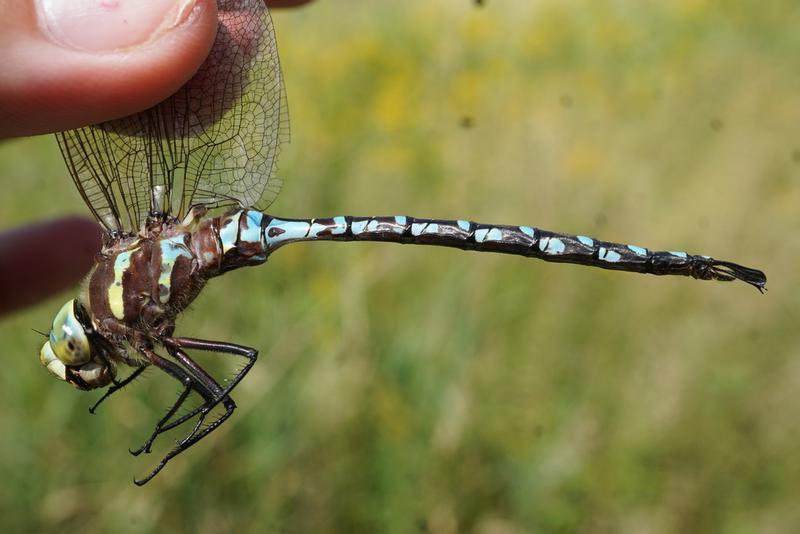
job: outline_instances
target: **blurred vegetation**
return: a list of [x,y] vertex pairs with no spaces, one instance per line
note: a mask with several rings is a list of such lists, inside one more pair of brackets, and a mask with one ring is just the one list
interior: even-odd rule
[[[279,215],[408,214],[538,226],[663,249],[684,249],[763,268],[771,279],[765,297],[744,285],[645,276],[433,248],[372,244],[309,244],[284,248],[264,267],[231,273],[211,283],[178,326],[182,334],[229,340],[261,348],[260,361],[237,392],[238,412],[221,430],[178,459],[143,489],[130,480],[147,472],[171,443],[166,437],[148,458],[131,458],[125,449],[140,444],[179,388],[154,371],[91,417],[86,411],[98,394],[81,394],[49,377],[36,358],[40,339],[30,328],[48,329],[53,314],[72,291],[0,322],[5,367],[0,377],[0,506],[4,531],[381,532],[787,532],[800,530],[798,392],[800,388],[799,284],[800,70],[800,3],[708,0],[523,2],[508,0],[402,0],[319,2],[301,10],[274,13],[293,121],[293,142],[282,157],[283,192],[270,211]],[[5,192],[0,198],[0,225],[5,228],[60,214],[87,212],[68,179],[54,140],[51,136],[5,142],[0,147]]]

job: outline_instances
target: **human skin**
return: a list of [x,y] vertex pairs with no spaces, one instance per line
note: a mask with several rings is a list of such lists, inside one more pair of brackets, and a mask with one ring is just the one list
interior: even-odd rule
[[[217,25],[216,0],[140,0],[125,18],[117,17],[117,24],[125,24],[124,31],[114,31],[114,20],[109,18],[108,7],[129,7],[121,0],[94,2],[74,0],[0,0],[0,138],[35,135],[79,127],[132,114],[152,106],[172,94],[191,77],[204,60],[213,42]],[[0,316],[21,309],[75,284],[87,273],[100,246],[100,227],[88,218],[72,216],[37,223],[0,233]],[[298,7],[312,0],[267,0],[269,7]],[[73,8],[79,5],[87,9],[87,19],[75,17]],[[100,28],[94,35],[90,28]]]

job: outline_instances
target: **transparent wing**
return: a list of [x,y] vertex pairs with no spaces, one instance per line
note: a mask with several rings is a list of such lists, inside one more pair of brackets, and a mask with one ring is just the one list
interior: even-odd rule
[[289,127],[285,92],[272,21],[263,0],[218,0],[219,26],[215,42],[207,59],[193,78],[174,95],[154,107],[131,116],[57,134],[59,145],[75,184],[98,221],[110,232],[137,232],[151,213],[167,214],[182,218],[191,206],[202,204],[211,208],[238,205],[265,209],[278,193],[282,182],[275,177],[276,163],[282,143],[288,141]]

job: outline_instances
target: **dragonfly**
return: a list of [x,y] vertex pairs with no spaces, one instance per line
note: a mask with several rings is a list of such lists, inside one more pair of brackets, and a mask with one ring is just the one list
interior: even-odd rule
[[[766,277],[762,271],[706,256],[677,251],[654,251],[647,248],[525,226],[484,224],[466,220],[427,219],[408,216],[341,216],[305,219],[276,217],[265,212],[282,187],[276,171],[278,157],[289,136],[287,100],[273,24],[263,0],[220,0],[218,32],[207,60],[189,82],[164,102],[135,115],[55,134],[68,170],[84,201],[104,231],[103,243],[79,297],[66,302],[58,311],[40,353],[40,362],[55,376],[81,390],[108,388],[90,411],[150,367],[159,369],[180,383],[179,395],[134,454],[149,453],[157,437],[180,426],[185,433],[145,477],[133,481],[141,486],[158,474],[168,462],[220,427],[237,409],[231,394],[256,362],[259,350],[235,343],[175,335],[176,317],[192,303],[210,279],[235,269],[263,264],[279,247],[304,241],[371,241],[442,246],[474,251],[502,253],[629,272],[685,276],[700,280],[743,281],[764,292]],[[219,382],[186,352],[201,351],[241,358],[242,365],[230,380]],[[187,398],[199,399],[199,404],[187,405]],[[128,369],[126,378],[118,378],[121,369]]]

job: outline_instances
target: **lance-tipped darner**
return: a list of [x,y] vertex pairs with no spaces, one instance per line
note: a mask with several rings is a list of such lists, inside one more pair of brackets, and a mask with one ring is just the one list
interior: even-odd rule
[[[194,420],[190,430],[145,478],[135,481],[141,485],[153,477],[173,458],[219,427],[237,408],[230,394],[256,361],[258,350],[232,343],[175,336],[175,318],[195,299],[208,280],[236,268],[261,264],[279,247],[299,241],[375,241],[443,246],[485,252],[497,252],[624,271],[724,281],[742,280],[762,291],[767,281],[763,272],[706,256],[646,248],[551,232],[528,226],[489,225],[463,220],[437,220],[400,216],[285,219],[263,213],[281,188],[274,171],[281,145],[289,138],[285,93],[272,23],[262,0],[220,0],[219,7],[220,28],[208,59],[191,81],[163,103],[132,116],[56,135],[74,182],[95,217],[105,229],[104,243],[81,296],[60,308],[39,358],[52,374],[82,390],[109,387],[100,402],[129,383],[150,365],[160,369],[183,385],[180,395],[135,454],[149,451],[158,435]],[[243,356],[246,365],[224,386],[188,356],[187,349]],[[192,392],[202,397],[201,405],[178,414]],[[125,379],[117,379],[118,369],[124,365],[134,369]],[[220,405],[221,416],[209,416]]]

